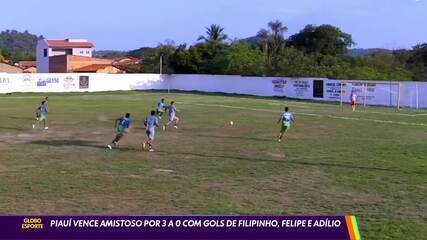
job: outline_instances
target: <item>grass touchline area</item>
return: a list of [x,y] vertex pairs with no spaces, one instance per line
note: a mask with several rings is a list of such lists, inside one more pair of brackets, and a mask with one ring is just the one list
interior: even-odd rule
[[[195,93],[131,92],[24,94],[0,95],[0,215],[65,215],[219,214],[232,215],[357,215],[363,239],[422,239],[427,233],[426,215],[427,183],[427,115],[424,111],[403,109],[397,113],[395,109],[376,107],[359,107],[355,113],[345,104],[342,112],[339,105],[335,104],[242,96],[206,95]],[[154,143],[154,152],[141,151],[141,143],[146,140],[144,119],[162,97],[166,102],[175,101],[181,121],[178,128],[158,129]],[[130,132],[119,142],[119,147],[112,150],[107,149],[115,135],[114,120],[129,112],[133,121]],[[49,98],[48,130],[32,129],[36,108],[47,94]],[[276,142],[280,127],[277,121],[286,104],[297,119],[280,143]],[[161,125],[167,121],[167,116],[163,117]]]

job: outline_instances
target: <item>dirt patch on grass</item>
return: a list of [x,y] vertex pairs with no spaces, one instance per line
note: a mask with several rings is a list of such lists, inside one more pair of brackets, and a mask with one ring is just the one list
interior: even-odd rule
[[8,171],[8,167],[4,166],[6,165],[0,164],[0,172],[7,172]]
[[274,153],[268,152],[267,155],[272,156],[270,157],[281,159],[285,159],[286,157],[287,156],[283,153]]
[[155,172],[164,173],[174,173],[174,170],[166,169],[154,169]]

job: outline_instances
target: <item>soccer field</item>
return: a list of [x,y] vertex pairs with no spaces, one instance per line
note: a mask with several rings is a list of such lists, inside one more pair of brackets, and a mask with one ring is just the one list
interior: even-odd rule
[[[357,215],[363,239],[421,239],[427,235],[427,112],[373,107],[360,107],[357,112],[351,112],[348,105],[340,112],[340,105],[238,96],[207,95],[191,93],[137,92],[115,92],[111,93],[49,94],[49,130],[31,129],[35,109],[45,95],[37,94],[0,95],[0,214],[47,214],[51,215],[98,214],[132,215],[151,214],[218,214]],[[177,101],[178,115],[182,121],[179,129],[169,128],[164,132],[159,129],[155,142],[155,152],[149,153],[140,150],[142,141],[146,139],[143,121],[158,100],[163,96],[168,104],[172,100]],[[120,143],[120,149],[109,150],[105,147],[114,136],[113,120],[130,111],[133,122],[131,131]],[[277,121],[285,104],[295,115],[296,121],[281,144],[275,140],[280,127]]]

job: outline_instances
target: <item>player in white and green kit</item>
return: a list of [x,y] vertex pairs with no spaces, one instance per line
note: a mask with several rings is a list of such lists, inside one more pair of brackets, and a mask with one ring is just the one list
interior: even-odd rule
[[285,107],[284,111],[278,122],[279,123],[281,123],[281,130],[278,138],[278,142],[281,142],[282,139],[284,134],[288,131],[291,125],[291,123],[295,123],[295,119],[293,113],[289,112],[289,108],[287,107]]
[[47,122],[48,108],[47,103],[46,101],[42,101],[40,106],[36,109],[36,121],[32,126],[33,130],[39,122],[43,122],[44,129],[46,130],[48,129]]
[[159,126],[159,121],[156,115],[156,113],[153,109],[153,111],[151,111],[150,116],[146,118],[145,123],[146,129],[147,141],[144,142],[142,146],[143,150],[149,149],[147,150],[151,152],[154,151],[153,146],[153,142],[155,138],[156,130]]
[[171,101],[170,105],[166,108],[168,109],[169,121],[164,125],[163,126],[163,131],[165,131],[168,126],[173,123],[174,123],[174,128],[178,129],[178,124],[180,120],[181,119],[176,116],[177,110],[177,109],[174,101]]
[[164,99],[162,98],[157,104],[156,109],[156,113],[159,119],[161,119],[164,112],[165,112]]

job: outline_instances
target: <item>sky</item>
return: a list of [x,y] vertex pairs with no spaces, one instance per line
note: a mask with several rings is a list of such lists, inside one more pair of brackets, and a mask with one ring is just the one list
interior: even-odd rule
[[160,42],[172,40],[177,44],[185,43],[194,44],[199,36],[203,34],[206,26],[214,23],[222,26],[231,39],[254,36],[262,28],[266,28],[268,21],[281,20],[289,29],[285,35],[289,36],[298,32],[308,24],[332,24],[351,34],[356,44],[355,48],[387,48],[392,49],[409,48],[419,43],[427,42],[427,0],[149,0],[74,0],[70,1],[52,0],[22,0],[18,1],[1,1],[0,30],[13,29],[21,31],[27,30],[32,33],[51,39],[84,38],[91,40],[95,45],[97,50],[131,50],[146,46],[155,46]]

